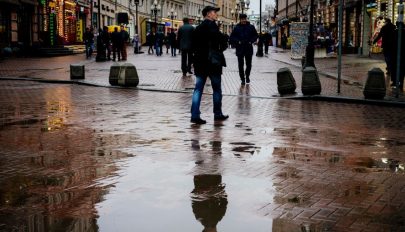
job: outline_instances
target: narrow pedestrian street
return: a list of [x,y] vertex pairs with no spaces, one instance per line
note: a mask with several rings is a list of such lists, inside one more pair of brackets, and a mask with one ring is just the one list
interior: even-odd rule
[[[108,81],[110,67],[114,62],[95,62],[94,58],[86,60],[84,54],[70,56],[47,58],[27,58],[6,60],[0,63],[0,79],[25,79],[34,80],[72,82],[111,87]],[[315,59],[322,86],[320,97],[328,97],[348,99],[364,100],[363,88],[367,78],[367,73],[371,68],[376,67],[385,70],[385,64],[383,60],[372,58],[360,58],[349,56],[344,56],[343,61],[341,93],[337,93],[337,58]],[[139,76],[139,82],[138,89],[157,90],[180,92],[193,92],[195,76],[182,77],[180,55],[173,57],[165,53],[159,57],[147,54],[147,47],[142,48],[146,53],[140,54],[131,54],[132,49],[128,47],[128,62],[136,66]],[[302,77],[301,60],[291,60],[289,51],[271,47],[269,54],[262,58],[254,57],[251,77],[252,81],[247,92],[250,96],[267,98],[280,97],[277,88],[277,72],[280,68],[288,67],[291,71],[297,84],[296,94],[284,97],[301,97],[301,81]],[[237,62],[234,49],[227,49],[225,53],[227,64],[222,77],[224,95],[240,95],[241,91]],[[86,72],[84,80],[70,80],[70,64],[84,64]],[[389,102],[404,102],[405,98],[402,91],[397,99],[395,93],[388,85],[385,100]],[[211,88],[209,87],[204,90],[210,94]]]
[[[139,71],[141,88],[109,88],[80,85],[3,79],[0,83],[0,156],[0,231],[281,231],[405,231],[405,212],[404,203],[405,175],[404,108],[361,104],[337,103],[325,101],[298,100],[259,96],[266,93],[271,96],[278,86],[263,82],[274,77],[279,63],[255,63],[251,86],[239,87],[233,58],[229,55],[229,68],[223,79],[224,90],[223,109],[231,118],[222,122],[214,122],[212,112],[212,95],[204,94],[201,111],[207,125],[194,125],[189,123],[193,76],[181,81],[181,73],[177,73],[179,59],[163,56],[160,63],[154,62],[157,57],[145,55],[142,61],[133,56],[133,62],[144,62]],[[66,70],[57,67],[67,67],[73,57],[60,57],[54,64],[40,61],[44,70],[33,71],[33,67],[22,66],[28,78],[66,78]],[[87,61],[94,79],[105,82],[108,64]],[[147,91],[150,83],[154,83],[153,91]],[[180,86],[187,91],[172,91]],[[299,71],[297,67],[291,66],[296,75]],[[60,75],[51,74],[51,68]],[[169,86],[159,91],[159,86]],[[18,68],[8,65],[10,70]],[[333,81],[330,77],[322,81]]]

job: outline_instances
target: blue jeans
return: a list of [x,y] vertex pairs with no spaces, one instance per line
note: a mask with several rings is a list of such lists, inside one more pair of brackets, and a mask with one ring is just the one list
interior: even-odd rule
[[172,46],[171,49],[171,54],[172,56],[176,56],[176,48]]
[[[191,114],[191,118],[195,119],[200,117],[201,112],[200,111],[200,105],[203,92],[207,77],[204,77],[196,76],[196,82],[192,98]],[[211,75],[209,76],[210,78],[213,91],[213,112],[215,116],[219,116],[222,115],[222,99],[221,80],[221,76],[222,75],[219,74],[215,75]]]

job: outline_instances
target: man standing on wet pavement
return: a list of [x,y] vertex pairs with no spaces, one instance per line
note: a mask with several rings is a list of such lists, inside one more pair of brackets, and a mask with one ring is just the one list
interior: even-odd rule
[[218,17],[217,12],[221,9],[207,5],[202,11],[204,21],[194,30],[192,38],[192,49],[194,53],[194,69],[196,77],[196,82],[192,98],[191,115],[191,122],[197,124],[206,124],[205,120],[201,119],[200,105],[204,87],[208,76],[210,77],[213,93],[213,104],[214,120],[226,120],[230,116],[222,114],[222,94],[221,83],[222,67],[226,67],[225,58],[222,52],[227,48],[227,44],[223,35],[220,31],[218,26],[215,22]]
[[183,21],[184,25],[179,28],[178,34],[179,48],[181,51],[181,67],[183,74],[183,76],[186,76],[187,72],[192,75],[191,69],[192,57],[191,46],[191,42],[192,36],[194,29],[194,27],[189,24],[189,19],[184,17]]
[[395,30],[396,28],[394,24],[392,24],[390,19],[386,18],[385,21],[385,25],[381,28],[380,32],[377,37],[373,40],[373,44],[374,44],[379,40],[382,38],[382,45],[384,56],[386,62],[387,68],[387,74],[391,76],[392,86],[395,85],[395,78],[392,74],[394,70],[393,69],[393,64],[392,60],[395,47]]
[[[258,35],[256,30],[253,25],[250,24],[247,20],[247,14],[240,14],[239,19],[240,17],[240,23],[237,24],[231,34],[230,38],[230,42],[236,49],[236,56],[238,57],[238,61],[239,73],[241,81],[241,85],[245,85],[245,77],[246,79],[246,83],[250,84],[250,75],[252,64],[253,48],[253,44],[258,40]],[[246,69],[244,72],[244,62],[246,59]]]

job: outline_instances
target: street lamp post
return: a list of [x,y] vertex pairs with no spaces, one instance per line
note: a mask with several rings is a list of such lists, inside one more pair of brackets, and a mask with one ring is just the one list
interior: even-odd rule
[[[311,0],[310,11],[310,22],[309,29],[308,44],[306,50],[306,56],[305,67],[315,67],[314,60],[314,46],[313,27],[313,22],[314,4],[314,0]],[[339,43],[341,43],[340,40]]]
[[[135,33],[136,35],[134,36],[138,36],[139,39],[138,23],[139,25],[138,20],[138,8],[140,1],[141,0],[133,0],[135,5]],[[136,44],[135,49],[135,53],[137,54],[139,53],[138,44]],[[132,0],[129,0],[130,7],[132,4]],[[142,0],[142,4],[143,2],[143,0]],[[136,43],[138,43],[137,41]]]
[[157,15],[161,9],[161,7],[158,3],[157,0],[155,0],[152,5],[151,8],[151,12],[154,17],[155,30],[157,31]]
[[236,0],[235,10],[231,10],[231,13],[234,18],[235,16],[236,23],[238,22],[239,12],[242,14],[243,14],[245,10],[249,10],[250,0]]
[[261,32],[262,32],[262,0],[260,0],[259,8],[260,6],[259,13],[259,34],[258,49],[256,55],[258,57],[263,57],[263,36]]
[[404,7],[403,0],[400,0],[400,2],[398,6],[398,16],[397,20],[398,32],[397,52],[397,56],[396,73],[396,79],[395,83],[396,87],[396,98],[398,98],[400,89],[399,89],[401,73],[401,62],[402,44],[402,35],[404,24]]
[[174,19],[178,18],[177,17],[177,12],[174,11],[174,8],[171,8],[170,13],[169,11],[168,16],[171,20],[171,28],[173,31],[173,25]]
[[[139,0],[134,0],[135,8],[135,22],[136,20],[135,25],[135,33],[138,34],[138,12]],[[130,4],[131,2],[131,0],[130,0]]]

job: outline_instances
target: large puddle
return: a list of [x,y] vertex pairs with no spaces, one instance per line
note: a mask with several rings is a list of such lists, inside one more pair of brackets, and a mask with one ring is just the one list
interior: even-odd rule
[[[227,111],[232,116],[228,121],[215,123],[207,116],[208,124],[203,126],[189,125],[189,95],[158,94],[164,96],[155,102],[156,93],[100,89],[95,90],[79,89],[79,93],[61,88],[54,92],[45,91],[43,99],[63,96],[61,100],[31,102],[30,95],[19,105],[11,102],[0,109],[0,231],[248,231],[330,231],[340,222],[353,220],[361,222],[372,220],[376,227],[383,225],[393,228],[403,225],[405,213],[402,194],[405,182],[403,129],[392,118],[401,121],[405,111],[387,110],[388,118],[368,114],[374,107],[312,102],[249,99],[249,111],[240,111],[237,98],[226,97]],[[349,120],[336,112],[347,112]]]

